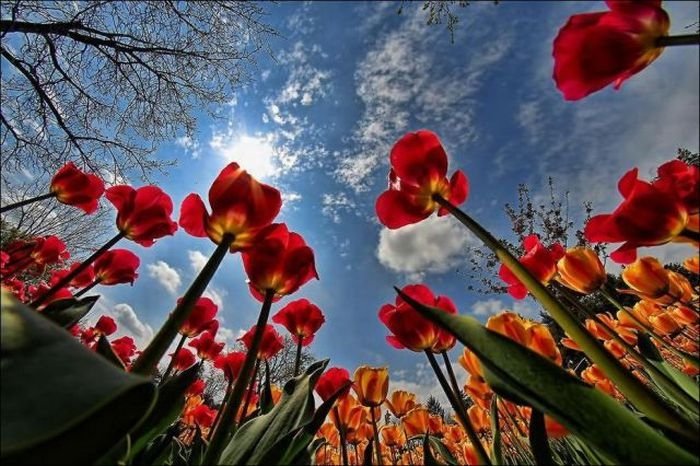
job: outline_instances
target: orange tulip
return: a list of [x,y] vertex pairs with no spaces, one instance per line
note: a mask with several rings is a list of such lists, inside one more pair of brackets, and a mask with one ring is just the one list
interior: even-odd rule
[[[662,300],[668,294],[670,286],[670,282],[668,273],[657,259],[652,257],[644,257],[637,260],[625,268],[622,273],[622,277],[625,283],[632,289],[627,292],[639,295],[641,297],[652,300]],[[668,302],[661,302],[667,305]]]
[[683,267],[687,270],[697,275],[700,275],[700,256],[696,255],[697,256],[692,256],[685,259],[683,263]]
[[388,394],[389,376],[388,368],[384,367],[381,368],[364,366],[357,368],[354,374],[354,380],[353,387],[361,404],[365,406],[372,407],[380,406],[385,400]]
[[460,442],[466,438],[466,434],[463,428],[458,424],[449,424],[445,426],[445,431],[444,438],[447,442],[456,443]]
[[340,457],[337,451],[333,448],[328,449],[326,448],[318,448],[315,453],[314,458],[314,465],[335,465],[340,464]]
[[429,429],[430,435],[436,436],[441,438],[443,435],[444,422],[442,417],[438,415],[429,415]]
[[667,312],[664,312],[650,317],[649,320],[652,326],[659,334],[664,335],[669,335],[678,332],[680,328],[677,322],[673,318],[671,313]]
[[599,367],[594,364],[581,371],[581,378],[603,392],[615,397],[618,393],[617,390],[612,383],[599,368]]
[[489,412],[485,410],[476,405],[472,405],[467,411],[470,421],[475,430],[480,434],[483,434],[490,431],[491,425],[490,417]]
[[492,395],[490,388],[481,377],[475,376],[470,376],[464,388],[465,391],[475,403],[484,409],[489,409],[491,401]]
[[458,359],[459,364],[471,375],[477,377],[481,378],[482,374],[479,360],[475,354],[466,348],[465,347],[462,354]]
[[690,302],[694,293],[693,288],[689,280],[684,276],[676,272],[668,270],[669,286],[669,295],[677,301],[684,303]]
[[339,446],[340,439],[338,430],[333,423],[324,423],[319,429],[317,433],[318,437],[323,437],[330,445],[336,448]]
[[551,360],[558,365],[562,365],[562,356],[549,330],[545,324],[533,323],[527,326],[527,330],[529,335],[529,348],[541,355]]
[[671,311],[675,320],[683,325],[694,325],[698,323],[699,314],[687,306],[679,305],[674,307]]
[[625,349],[622,345],[617,342],[613,340],[608,340],[604,342],[604,347],[614,356],[618,359],[622,359],[626,353]]
[[399,425],[390,424],[382,427],[379,432],[383,441],[383,444],[389,447],[400,446],[404,445],[406,441],[405,435],[403,431]]
[[529,345],[530,339],[524,320],[514,313],[509,311],[504,311],[489,318],[486,324],[486,328],[501,334],[525,346]]
[[425,407],[419,406],[409,411],[401,420],[407,436],[409,439],[415,436],[423,435],[429,431],[430,425],[430,415],[428,411]]
[[599,289],[604,283],[606,279],[606,273],[604,267],[595,251],[586,247],[575,247],[567,250],[565,254],[557,263],[558,276],[556,278],[560,283],[573,290],[585,294],[589,294]]
[[274,384],[271,384],[270,386],[273,404],[276,405],[280,399],[282,395],[282,389],[278,386]]
[[331,410],[330,415],[331,420],[337,425],[341,426],[347,431],[355,430],[363,423],[366,421],[366,412],[361,404],[350,394],[348,394],[338,399],[336,406],[337,408],[338,416],[336,419],[336,410]]
[[469,441],[464,441],[460,446],[462,456],[464,460],[464,464],[471,465],[476,465],[480,464],[480,462],[475,449],[473,445]]
[[359,425],[360,426],[356,429],[348,432],[346,436],[347,442],[354,445],[367,441],[373,438],[373,430],[371,424],[364,422]]
[[386,401],[387,406],[391,412],[395,417],[400,418],[410,410],[416,406],[415,398],[415,394],[402,390],[395,390]]

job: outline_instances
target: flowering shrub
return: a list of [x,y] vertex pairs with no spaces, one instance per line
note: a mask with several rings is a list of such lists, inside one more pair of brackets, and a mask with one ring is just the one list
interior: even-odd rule
[[[308,281],[318,278],[313,247],[284,223],[274,223],[282,205],[281,192],[256,180],[236,163],[227,164],[209,189],[209,211],[198,194],[190,194],[183,200],[179,222],[172,220],[173,201],[157,186],[113,186],[105,191],[99,179],[69,163],[53,177],[48,194],[19,204],[52,198],[93,214],[103,193],[115,208],[118,234],[83,262],[66,264],[70,255],[60,237],[49,236],[11,243],[0,253],[2,281],[2,459],[10,464],[412,464],[698,464],[700,311],[697,286],[653,257],[637,257],[636,248],[683,241],[694,254],[683,263],[689,273],[698,275],[699,169],[677,160],[659,166],[657,179],[642,181],[633,167],[617,185],[624,201],[611,213],[593,216],[584,231],[590,242],[623,243],[610,257],[625,265],[621,276],[636,304],[626,308],[611,295],[604,265],[593,249],[544,243],[535,234],[524,239],[524,255],[518,258],[460,207],[468,197],[467,176],[459,169],[448,178],[448,156],[435,132],[422,129],[399,138],[389,155],[389,187],[376,200],[376,215],[384,226],[394,229],[421,222],[433,215],[453,215],[501,261],[500,276],[513,298],[534,297],[566,334],[559,342],[545,325],[504,310],[483,324],[461,313],[452,300],[421,283],[396,288],[396,300],[379,308],[377,324],[387,326],[389,346],[424,354],[454,415],[438,416],[412,392],[392,389],[389,367],[358,366],[353,374],[322,359],[301,372],[301,347],[310,345],[327,320],[319,307],[303,297],[270,314],[278,299],[300,292]],[[651,63],[666,46],[687,42],[668,37],[669,18],[658,1],[607,1],[611,11],[573,16],[554,40],[555,81],[567,100],[577,100],[611,83],[616,87]],[[145,247],[176,233],[178,225],[191,236],[209,238],[217,248],[149,343],[140,349],[130,337],[113,338],[118,326],[110,316],[100,316],[93,327],[83,323],[99,296],[82,296],[96,287],[132,283],[138,279],[139,255],[113,246],[125,238]],[[256,324],[240,337],[244,350],[228,349],[218,335],[217,304],[202,295],[222,262],[239,253],[252,295],[261,305]],[[284,347],[282,332],[288,332],[297,348],[293,377],[282,387],[271,385],[268,361]],[[204,366],[221,371],[225,384],[218,399],[205,396],[207,382],[199,377]],[[563,369],[561,348],[583,353],[587,366]],[[597,293],[609,300],[611,309],[588,309],[580,297]],[[46,284],[28,285],[22,278],[40,275],[48,265],[61,265]],[[466,373],[454,372],[448,351],[460,344],[459,363]]]

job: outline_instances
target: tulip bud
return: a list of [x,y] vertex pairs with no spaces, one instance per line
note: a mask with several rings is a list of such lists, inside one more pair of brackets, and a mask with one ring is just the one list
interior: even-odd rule
[[388,368],[384,367],[381,368],[362,366],[356,369],[354,376],[354,388],[361,404],[365,406],[372,407],[380,406],[386,399],[388,393],[389,377]]
[[650,257],[643,257],[626,267],[622,273],[622,277],[625,283],[637,294],[648,299],[658,299],[663,297],[668,293],[670,284],[668,273],[657,259]]
[[597,254],[592,249],[584,247],[575,247],[567,250],[564,256],[557,263],[558,274],[557,279],[563,285],[577,292],[585,294],[589,294],[597,290],[602,286],[606,279],[606,272]]

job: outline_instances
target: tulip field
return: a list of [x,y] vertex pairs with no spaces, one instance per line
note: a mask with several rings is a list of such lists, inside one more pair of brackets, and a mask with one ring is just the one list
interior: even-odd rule
[[[53,235],[19,239],[3,245],[0,255],[2,290],[2,459],[5,464],[181,465],[240,464],[392,465],[700,464],[700,166],[677,158],[659,165],[651,178],[632,166],[619,178],[617,206],[613,211],[594,211],[584,226],[585,245],[568,247],[535,234],[525,235],[521,254],[513,251],[470,210],[470,174],[450,160],[437,128],[413,130],[397,138],[388,155],[387,188],[376,197],[374,212],[365,212],[391,231],[449,215],[499,263],[496,279],[516,301],[532,296],[563,335],[556,336],[548,325],[505,309],[480,322],[428,280],[396,286],[384,284],[396,297],[379,308],[367,326],[382,327],[390,351],[411,352],[416,361],[426,362],[448,403],[445,416],[435,414],[418,394],[392,386],[391,368],[370,363],[344,368],[322,354],[312,364],[302,364],[302,352],[313,348],[315,335],[332,317],[304,295],[304,285],[319,279],[314,248],[303,232],[277,220],[285,199],[283,190],[259,181],[234,160],[214,175],[205,200],[194,192],[176,200],[159,186],[106,185],[99,174],[70,161],[54,174],[43,195],[1,206],[2,217],[29,203],[62,203],[88,215],[112,207],[117,234],[83,260],[74,263],[63,238]],[[553,41],[553,82],[566,100],[578,101],[610,85],[617,89],[650,66],[668,47],[685,45],[689,54],[696,53],[699,35],[669,36],[670,19],[660,0],[607,1],[607,10],[573,15]],[[216,248],[145,345],[128,336],[114,337],[118,325],[111,316],[94,314],[102,286],[127,288],[139,280],[142,257],[132,251],[170,242],[173,235],[187,235]],[[221,337],[218,305],[203,293],[226,263],[242,263],[251,297],[260,305],[256,323],[238,338],[239,347],[228,346]],[[293,340],[294,363],[287,380],[272,384],[269,363],[284,347],[285,336]],[[661,246],[679,242],[687,254],[680,271],[637,249]],[[214,401],[205,397],[205,370],[220,372],[225,383]],[[563,365],[563,348],[587,363],[570,368]],[[610,268],[621,271],[622,289],[610,283]],[[592,308],[584,298],[598,296],[609,308]],[[603,257],[594,245],[608,245],[613,252]],[[620,294],[635,300],[621,304]],[[177,202],[180,218],[172,217]]]

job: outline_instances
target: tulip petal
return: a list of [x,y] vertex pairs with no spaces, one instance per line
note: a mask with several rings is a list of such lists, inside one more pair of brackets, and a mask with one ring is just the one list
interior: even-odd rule
[[418,223],[430,216],[431,212],[415,205],[411,202],[411,198],[404,193],[399,191],[390,190],[382,193],[378,198],[376,204],[376,212],[380,222],[389,229],[397,229],[407,225]]
[[625,242],[622,246],[610,254],[610,258],[615,262],[621,264],[627,264],[631,263],[635,261],[637,257],[637,244],[629,242]]
[[390,336],[386,336],[386,341],[393,347],[397,349],[405,349],[406,347],[402,344],[398,338],[392,335],[388,335]]
[[129,202],[130,199],[135,190],[131,186],[125,185],[119,185],[117,186],[113,186],[109,188],[105,191],[105,196],[113,205],[118,211],[122,210]]
[[623,236],[616,225],[613,220],[613,216],[609,214],[602,214],[590,218],[584,229],[584,235],[589,242],[619,242],[624,240]]
[[197,194],[193,193],[187,196],[183,201],[180,211],[179,225],[189,234],[196,237],[206,237],[207,235],[205,227],[206,221],[208,217],[208,213],[202,200]]
[[440,179],[446,177],[448,162],[446,153],[437,135],[429,130],[420,130],[416,132],[407,134],[397,141],[390,153],[390,162],[392,167],[401,180],[413,184],[420,185],[422,180],[434,176]]

